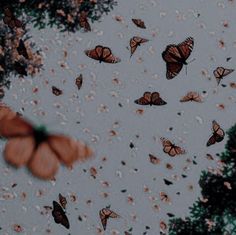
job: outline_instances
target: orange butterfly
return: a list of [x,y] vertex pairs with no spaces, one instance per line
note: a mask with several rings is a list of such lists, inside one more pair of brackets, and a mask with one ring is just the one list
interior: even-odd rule
[[220,126],[214,119],[212,122],[213,135],[209,138],[209,139],[207,143],[207,146],[210,146],[216,143],[217,142],[221,142],[224,138],[225,134],[223,129]]
[[185,150],[180,147],[175,145],[169,140],[162,137],[159,139],[161,139],[163,147],[163,151],[169,155],[169,156],[173,157],[177,155],[184,154],[186,153]]
[[23,24],[22,23],[22,22],[15,17],[12,11],[13,10],[9,8],[11,7],[5,7],[4,10],[4,15],[3,22],[7,25],[8,25],[9,28],[13,29],[17,27],[17,28],[21,28]]
[[20,167],[26,165],[34,176],[45,180],[53,178],[59,167],[60,162],[70,168],[74,162],[78,160],[82,161],[88,159],[92,154],[92,150],[86,145],[69,137],[62,135],[52,135],[47,132],[44,127],[35,127],[27,121],[8,108],[4,106],[0,108],[0,120],[1,124],[0,129],[0,136],[4,137],[9,139],[5,146],[4,153],[5,160],[16,167]]
[[102,45],[98,45],[93,49],[89,50],[85,50],[85,54],[89,57],[93,59],[98,60],[101,64],[101,62],[110,63],[117,63],[121,61],[120,58],[116,57],[112,54],[112,52],[110,48],[101,46]]
[[141,44],[150,41],[147,39],[136,36],[135,36],[131,38],[130,41],[131,54],[130,58],[136,50],[138,46],[142,45]]
[[219,86],[220,82],[223,78],[224,77],[228,75],[234,71],[234,69],[229,69],[222,67],[217,67],[213,72],[214,75],[217,81],[217,82]]
[[143,21],[140,19],[132,19],[132,21],[137,27],[141,28],[146,29],[146,27],[144,21]]
[[167,79],[171,79],[178,75],[181,70],[183,66],[183,65],[187,65],[187,63],[186,61],[190,55],[193,49],[194,43],[194,39],[191,37],[189,37],[183,42],[177,45],[171,44],[167,46],[165,50],[162,54],[162,56],[166,64],[167,69],[166,76]]
[[159,93],[157,92],[152,92],[154,93],[149,92],[145,92],[142,97],[134,101],[136,104],[143,105],[150,105],[150,106],[154,105],[158,106],[162,105],[166,105],[167,103],[161,98]]
[[79,23],[80,27],[85,29],[87,31],[91,31],[91,28],[87,18],[87,12],[83,11],[82,11],[79,16]]
[[104,231],[106,230],[107,220],[110,218],[119,218],[120,216],[116,213],[108,208],[104,208],[100,210],[99,213],[99,214],[101,221]]
[[180,99],[180,102],[187,102],[189,101],[202,102],[202,98],[199,94],[199,93],[191,91],[189,92],[184,96]]

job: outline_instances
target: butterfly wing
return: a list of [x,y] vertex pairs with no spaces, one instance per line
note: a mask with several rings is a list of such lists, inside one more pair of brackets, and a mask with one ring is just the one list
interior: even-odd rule
[[144,96],[134,101],[136,104],[143,105],[150,105],[151,103],[151,94],[153,93],[149,92],[146,92],[142,95]]
[[67,203],[66,197],[64,197],[60,192],[58,196],[59,200],[59,201],[61,205],[65,210]]
[[146,29],[146,27],[144,21],[143,21],[140,19],[132,19],[132,21],[137,27],[141,28]]
[[105,208],[99,211],[99,216],[103,227],[104,231],[106,230],[107,222],[107,221],[109,217],[110,216],[106,214],[104,210]]
[[29,59],[29,57],[27,51],[27,50],[24,43],[22,39],[20,39],[19,44],[17,48],[17,50],[18,54],[23,56],[27,59]]
[[193,49],[194,43],[194,39],[191,37],[188,38],[183,42],[177,45],[178,48],[180,52],[181,56],[184,60],[185,61],[187,60],[191,53]]
[[224,131],[220,126],[214,119],[212,122],[212,128],[214,132],[215,138],[216,142],[221,142],[224,138],[225,134]]
[[206,146],[208,147],[216,143],[216,136],[213,134],[209,139],[207,142]]
[[166,78],[168,79],[172,79],[176,76],[178,75],[181,70],[183,66],[183,64],[181,63],[167,63],[166,66],[167,71],[166,72]]
[[163,60],[167,63],[180,63],[181,57],[181,55],[176,45],[172,44],[166,47],[165,51],[162,52],[162,56]]
[[85,49],[85,54],[89,57],[93,59],[101,61],[102,54],[103,50],[103,46],[99,45],[98,45],[94,48],[96,49],[86,50]]
[[136,50],[138,45],[136,41],[132,38],[130,40],[130,47],[131,53],[130,58]]
[[154,105],[161,106],[162,105],[166,105],[167,103],[161,98],[159,93],[157,92],[153,92],[151,96],[151,104]]
[[120,58],[114,56],[112,53],[111,49],[107,47],[103,47],[102,56],[102,61],[108,63],[117,63],[121,61]]
[[55,223],[61,224],[62,225],[69,230],[70,226],[68,218],[60,205],[55,201],[53,201],[53,206],[52,215],[54,219]]

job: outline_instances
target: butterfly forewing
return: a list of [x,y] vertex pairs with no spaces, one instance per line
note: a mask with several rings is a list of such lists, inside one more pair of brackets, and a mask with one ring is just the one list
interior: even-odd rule
[[157,92],[153,92],[151,96],[151,104],[154,105],[160,106],[163,105],[168,104],[159,96],[161,95]]
[[61,206],[55,201],[53,201],[53,206],[52,215],[54,219],[55,222],[62,225],[68,229],[70,228],[70,226],[68,218],[65,213]]
[[181,57],[182,57],[186,60],[187,60],[191,53],[193,49],[194,43],[194,39],[191,37],[188,38],[183,42],[178,45],[179,51],[180,49]]

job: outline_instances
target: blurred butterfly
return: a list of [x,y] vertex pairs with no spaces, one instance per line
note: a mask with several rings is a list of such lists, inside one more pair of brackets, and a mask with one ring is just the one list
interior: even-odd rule
[[167,228],[167,224],[162,220],[160,222],[160,229],[162,232],[166,232]]
[[151,154],[149,154],[149,160],[152,164],[156,165],[160,163],[160,159],[155,156]]
[[21,21],[16,18],[13,13],[12,9],[9,8],[11,7],[5,7],[4,9],[4,13],[3,22],[7,25],[8,25],[9,28],[13,29],[17,27],[18,28],[22,27],[22,25],[23,25]]
[[92,154],[92,150],[85,144],[64,135],[59,135],[49,134],[43,126],[35,127],[29,122],[24,119],[8,108],[2,107],[0,110],[0,136],[9,139],[4,150],[4,159],[10,164],[16,167],[20,167],[26,165],[33,175],[39,178],[47,180],[52,179],[55,175],[59,167],[59,162],[69,167],[71,167],[74,162],[78,160],[83,161],[88,159]]
[[120,58],[116,57],[112,54],[112,52],[110,48],[101,46],[102,45],[98,45],[93,49],[89,50],[85,50],[85,54],[89,57],[93,59],[98,60],[101,64],[101,62],[110,63],[117,63],[121,61]]
[[88,21],[87,14],[85,11],[82,11],[79,16],[79,23],[80,27],[85,29],[85,31],[91,31],[91,29],[90,25]]
[[189,37],[183,42],[177,45],[171,44],[167,46],[165,50],[162,54],[163,59],[166,63],[167,72],[166,73],[166,77],[167,79],[171,79],[178,75],[181,70],[183,66],[183,65],[187,65],[187,63],[186,61],[190,55],[193,49],[194,43],[194,39],[191,37]]
[[61,90],[58,88],[54,86],[52,86],[52,93],[57,96],[58,96],[63,94],[62,90]]
[[17,61],[17,62],[14,63],[14,68],[17,73],[24,76],[27,76],[27,71],[26,68],[27,70],[27,65],[26,64],[22,64],[22,63]]
[[191,91],[189,92],[184,96],[180,99],[180,102],[186,102],[191,101],[200,102],[198,103],[202,102],[202,98],[199,94],[199,93]]
[[219,85],[221,80],[226,76],[233,72],[235,70],[233,69],[229,69],[222,67],[217,67],[213,72],[214,75],[217,81],[218,85]]
[[108,219],[111,218],[119,218],[120,216],[116,213],[108,208],[104,208],[100,210],[99,213],[99,214],[101,221],[104,231],[106,230],[107,222]]
[[144,21],[143,21],[140,19],[132,19],[132,21],[137,27],[141,28],[146,29],[146,27]]
[[142,97],[134,101],[136,104],[143,105],[150,105],[150,106],[154,105],[158,106],[165,105],[168,104],[161,98],[159,93],[157,92],[152,92],[154,93],[149,92],[145,92]]
[[159,193],[161,201],[166,203],[170,203],[170,199],[168,195],[166,193],[162,192],[160,192],[160,195]]
[[221,142],[224,138],[225,134],[223,129],[220,126],[214,119],[212,122],[213,135],[209,138],[209,139],[206,146],[210,146],[216,143],[217,142]]
[[17,50],[18,54],[23,56],[27,59],[29,59],[29,58],[26,47],[25,46],[24,41],[21,39],[20,38],[19,44],[17,48]]
[[67,202],[66,198],[63,196],[62,195],[60,192],[59,194],[58,198],[59,196],[59,201],[61,205],[65,210],[67,203]]
[[83,75],[81,74],[76,78],[75,83],[77,87],[79,91],[82,86],[83,80]]
[[63,209],[60,205],[60,204],[55,201],[53,201],[53,206],[52,215],[54,219],[55,223],[63,225],[65,228],[69,229],[70,227],[69,221],[67,216],[66,215],[65,211]]
[[163,147],[163,151],[169,155],[169,156],[173,157],[177,155],[184,154],[185,154],[185,150],[180,147],[175,145],[169,140],[162,137],[159,139],[161,139]]
[[138,46],[142,45],[141,44],[150,41],[147,39],[136,36],[135,36],[131,38],[130,41],[131,54],[130,58],[136,50]]

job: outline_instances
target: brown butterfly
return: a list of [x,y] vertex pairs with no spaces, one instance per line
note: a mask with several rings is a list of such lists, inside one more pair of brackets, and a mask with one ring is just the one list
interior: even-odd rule
[[64,94],[62,93],[64,92],[60,89],[54,86],[52,86],[52,93],[57,96]]
[[52,215],[54,219],[55,223],[63,225],[65,228],[69,229],[70,227],[69,221],[67,216],[66,215],[65,211],[63,209],[60,205],[60,204],[55,201],[53,201],[53,206]]
[[145,92],[142,97],[134,101],[136,104],[143,105],[150,105],[150,106],[154,105],[158,106],[165,105],[168,104],[161,98],[159,93],[157,92],[152,92],[154,93],[149,92]]
[[60,192],[58,197],[59,199],[59,201],[61,205],[65,210],[67,203],[67,202],[66,198],[63,196],[62,195]]
[[170,199],[168,195],[164,192],[161,192],[159,193],[161,201],[166,203],[170,203]]
[[177,156],[175,155],[185,154],[185,150],[180,147],[175,145],[169,140],[162,137],[160,138],[163,146],[163,151],[168,154],[168,155],[172,157]]
[[132,21],[137,27],[141,28],[146,29],[146,27],[144,21],[140,19],[132,19]]
[[75,83],[77,87],[79,91],[82,86],[83,80],[83,75],[81,74],[76,78]]
[[21,28],[23,24],[22,23],[22,22],[15,17],[13,13],[12,9],[9,8],[11,7],[5,7],[4,10],[4,15],[3,22],[7,25],[8,25],[9,28],[13,29],[17,27],[17,28]]
[[226,76],[233,72],[235,70],[233,69],[229,69],[222,67],[217,67],[213,72],[214,75],[217,81],[218,85],[219,85],[221,80]]
[[199,94],[199,93],[191,91],[189,92],[184,96],[180,99],[180,102],[184,102],[193,101],[201,103],[202,102],[202,98]]
[[160,159],[155,156],[151,154],[149,154],[149,160],[152,164],[156,165],[160,163]]
[[101,62],[110,63],[117,63],[121,61],[120,58],[116,57],[112,54],[112,52],[110,48],[101,46],[102,45],[98,45],[93,49],[89,50],[85,50],[85,54],[89,57],[93,59],[98,60],[101,64]]
[[87,12],[83,11],[82,11],[79,16],[79,23],[80,27],[85,29],[87,31],[91,31],[91,28],[87,18]]
[[21,39],[20,38],[19,44],[17,48],[17,50],[18,54],[23,56],[27,59],[29,59],[29,58],[26,47],[25,46],[24,41]]
[[119,218],[120,216],[116,213],[108,208],[104,208],[100,210],[99,213],[99,214],[101,221],[104,231],[106,230],[107,222],[108,219],[111,218]]
[[220,126],[214,119],[212,122],[213,135],[209,138],[209,139],[206,145],[206,146],[210,146],[216,143],[217,142],[221,142],[224,138],[225,134],[223,129]]
[[88,146],[83,143],[64,135],[49,134],[44,127],[36,127],[18,115],[9,108],[4,106],[0,108],[0,136],[8,139],[4,151],[4,157],[7,162],[17,168],[26,165],[33,175],[44,180],[49,180],[54,177],[61,163],[69,167],[71,167],[74,162],[78,160],[83,161],[87,159],[92,155],[92,151]]
[[194,44],[194,40],[191,36],[181,43],[177,45],[171,44],[167,46],[165,50],[162,54],[163,59],[166,63],[167,70],[166,74],[166,78],[169,79],[171,79],[178,75],[181,70],[183,66],[183,65],[187,65],[187,63],[186,61],[190,55],[193,49]]
[[131,54],[130,58],[136,50],[138,46],[142,45],[141,44],[150,41],[147,39],[136,36],[135,36],[131,38],[130,41]]

